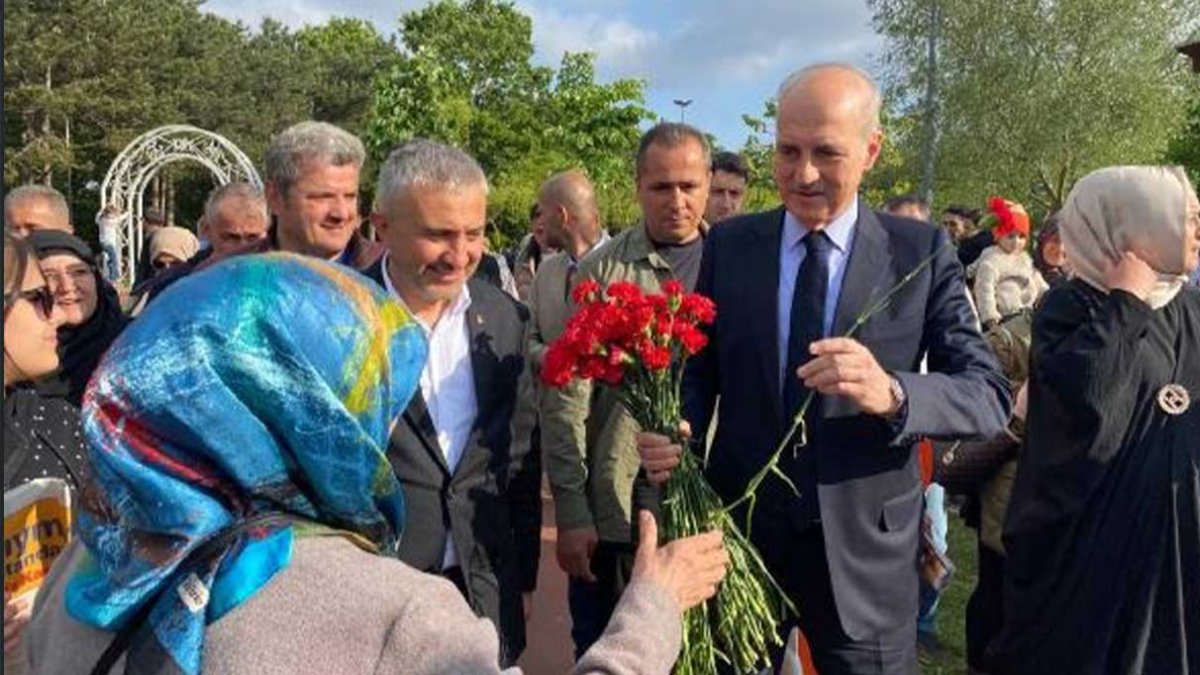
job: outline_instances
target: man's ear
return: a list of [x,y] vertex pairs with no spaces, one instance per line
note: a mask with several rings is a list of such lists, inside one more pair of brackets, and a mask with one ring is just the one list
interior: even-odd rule
[[389,224],[386,217],[378,211],[374,210],[369,215],[369,220],[376,232],[383,236],[388,230]]
[[869,134],[867,142],[867,157],[864,169],[867,172],[873,168],[881,153],[885,138],[883,131],[880,129],[875,129]]
[[270,213],[269,215],[276,215],[284,210],[285,194],[274,181],[267,181],[265,185],[264,192]]

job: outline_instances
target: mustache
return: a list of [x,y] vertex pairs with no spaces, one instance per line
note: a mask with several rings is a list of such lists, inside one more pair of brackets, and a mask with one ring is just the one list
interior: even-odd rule
[[786,187],[789,192],[807,193],[819,193],[824,194],[826,186],[820,182],[805,184],[789,184]]

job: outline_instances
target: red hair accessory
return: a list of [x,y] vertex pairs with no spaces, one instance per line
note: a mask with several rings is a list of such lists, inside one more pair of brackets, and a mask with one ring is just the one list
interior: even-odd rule
[[997,240],[1018,232],[1028,238],[1030,231],[1029,215],[1022,210],[1016,211],[1011,208],[1006,200],[998,196],[993,196],[988,201],[989,210],[996,216],[998,223],[993,229],[993,235]]

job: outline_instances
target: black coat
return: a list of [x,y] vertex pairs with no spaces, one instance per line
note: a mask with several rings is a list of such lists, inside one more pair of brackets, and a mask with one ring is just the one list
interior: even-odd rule
[[[472,301],[467,313],[478,414],[470,439],[454,472],[449,469],[422,394],[418,391],[391,435],[388,455],[405,492],[406,522],[399,552],[401,560],[421,570],[440,573],[447,537],[452,535],[467,588],[467,599],[476,614],[491,619],[499,629],[506,664],[513,662],[525,646],[521,593],[535,588],[540,547],[540,456],[529,452],[528,442],[513,443],[511,427],[519,381],[524,371],[524,334],[529,312],[499,289],[477,278],[467,282]],[[383,260],[366,269],[365,274],[383,286]]]
[[[1027,434],[1004,526],[1005,565],[1005,628],[994,643],[988,672],[1028,675],[1071,673],[1082,675],[1197,673],[1200,655],[1200,290],[1186,288],[1158,311],[1123,291],[1100,292],[1079,279],[1047,292],[1034,318],[1028,397]],[[1167,383],[1183,387],[1192,401],[1181,414],[1169,414],[1157,397]]]
[[72,488],[78,488],[83,478],[86,462],[78,409],[61,398],[44,397],[30,389],[15,389],[5,393],[4,401],[3,446],[4,464],[4,489],[7,490],[37,478],[50,477],[65,479]]

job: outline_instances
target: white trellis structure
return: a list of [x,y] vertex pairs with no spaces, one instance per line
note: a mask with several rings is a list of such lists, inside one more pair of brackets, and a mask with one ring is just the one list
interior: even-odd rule
[[101,187],[101,210],[111,204],[116,206],[119,212],[118,244],[121,251],[121,279],[127,284],[132,284],[143,241],[143,195],[150,182],[164,166],[177,161],[192,161],[200,163],[211,172],[219,185],[244,180],[262,189],[262,182],[251,161],[232,142],[217,134],[190,125],[168,125],[147,132],[130,143],[118,156],[108,170]]

